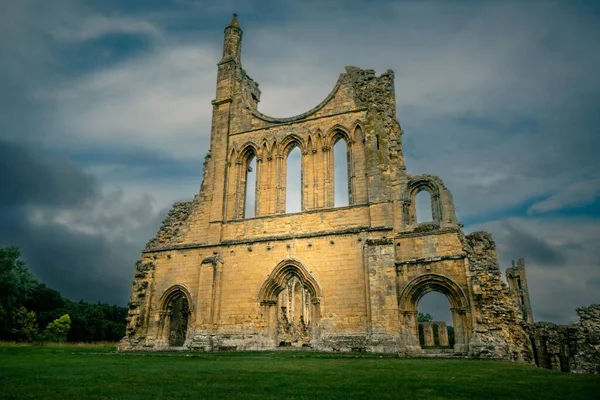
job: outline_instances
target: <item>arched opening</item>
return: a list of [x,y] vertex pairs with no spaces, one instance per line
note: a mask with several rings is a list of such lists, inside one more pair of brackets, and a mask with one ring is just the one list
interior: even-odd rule
[[450,194],[445,191],[443,184],[440,179],[434,176],[424,175],[420,175],[412,177],[401,195],[403,202],[403,219],[407,226],[411,226],[415,229],[415,225],[422,223],[428,223],[436,227],[440,227],[447,223],[453,224],[457,223],[455,214],[452,208],[452,198]]
[[189,294],[185,288],[179,285],[176,285],[167,290],[161,299],[162,307],[161,315],[162,337],[171,347],[180,347],[184,345],[187,337],[187,332],[189,324],[189,320],[191,315],[191,307]]
[[265,325],[269,329],[266,333],[272,341],[274,346],[286,346],[303,347],[310,346],[311,341],[317,338],[318,332],[317,325],[320,315],[320,300],[321,292],[316,281],[298,261],[292,260],[285,260],[278,265],[263,284],[259,293],[259,297],[263,311],[263,316],[268,319]]
[[244,191],[245,195],[244,204],[244,218],[252,218],[256,216],[256,193],[257,171],[257,158],[253,153],[249,158],[246,164],[245,173],[245,189]]
[[418,312],[417,317],[417,321],[419,325],[419,343],[422,348],[430,347],[439,348],[449,348],[453,347],[455,343],[452,313],[448,299],[443,293],[437,291],[433,291],[424,295],[418,302],[417,306]]
[[277,302],[279,313],[278,336],[278,342],[279,346],[288,346],[301,344],[308,344],[311,338],[310,331],[310,289],[303,284],[297,275],[292,274],[286,283],[284,289],[280,291]]
[[417,223],[431,222],[433,221],[432,206],[432,202],[430,193],[426,190],[421,190],[416,194],[415,199],[416,215]]
[[349,182],[348,178],[349,164],[346,139],[340,138],[335,144],[333,149],[334,179],[334,207],[340,207],[349,205]]
[[186,337],[189,317],[189,305],[187,300],[184,295],[179,295],[172,300],[169,325],[169,346],[179,347],[184,345]]
[[[450,335],[444,335],[449,331],[442,328],[447,325],[448,315],[443,313],[438,313],[440,318],[444,321],[435,321],[432,314],[431,321],[419,322],[419,311],[422,313],[428,309],[427,303],[434,302],[436,311],[448,307],[439,296],[445,297],[450,310],[454,337],[453,352],[462,354],[467,352],[470,332],[470,313],[468,301],[461,287],[448,277],[437,274],[430,273],[418,276],[408,283],[401,291],[399,295],[399,306],[403,329],[402,332],[405,337],[408,350],[420,353],[425,349],[433,347],[450,348]],[[429,299],[424,299],[426,295],[432,292],[440,293]],[[437,328],[438,341],[436,346],[435,334]],[[420,304],[423,298],[425,303]],[[422,346],[420,338],[422,334]]]
[[286,207],[285,209],[286,213],[291,213],[300,212],[302,209],[302,171],[301,167],[302,159],[302,154],[298,146],[294,146],[288,154],[286,163]]

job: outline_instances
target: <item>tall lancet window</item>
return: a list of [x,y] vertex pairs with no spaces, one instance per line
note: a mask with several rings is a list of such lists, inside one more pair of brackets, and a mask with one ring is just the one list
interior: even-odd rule
[[286,180],[286,213],[291,213],[300,212],[302,209],[302,172],[301,168],[302,156],[301,152],[298,146],[295,146],[290,152],[287,157]]
[[349,206],[349,201],[348,160],[347,145],[345,138],[340,138],[335,144],[333,149],[334,165],[334,206],[336,207]]
[[430,193],[426,190],[422,190],[415,195],[416,210],[416,215],[417,223],[429,222],[433,221],[432,210],[432,204],[431,197]]
[[245,191],[244,218],[252,218],[256,216],[256,192],[257,170],[257,158],[253,153],[249,158],[246,164]]

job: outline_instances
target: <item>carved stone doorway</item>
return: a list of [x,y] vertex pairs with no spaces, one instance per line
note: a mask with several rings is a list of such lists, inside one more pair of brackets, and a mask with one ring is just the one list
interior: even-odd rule
[[309,289],[305,287],[297,276],[292,275],[286,283],[285,287],[278,295],[277,307],[278,311],[277,341],[280,346],[294,345],[296,346],[309,345],[312,336],[311,327],[311,294]]
[[318,338],[318,324],[320,317],[320,301],[321,291],[316,281],[301,263],[295,260],[286,260],[279,264],[263,284],[259,294],[264,322],[265,334],[272,342],[275,347],[310,347],[312,342]]
[[185,345],[190,325],[193,326],[192,315],[193,304],[191,302],[191,297],[188,290],[183,285],[174,285],[165,291],[161,297],[160,302],[161,306],[159,328],[159,339],[160,346],[181,347]]
[[184,345],[186,337],[188,325],[189,315],[190,314],[188,300],[182,295],[176,297],[171,301],[169,320],[169,346],[180,347]]

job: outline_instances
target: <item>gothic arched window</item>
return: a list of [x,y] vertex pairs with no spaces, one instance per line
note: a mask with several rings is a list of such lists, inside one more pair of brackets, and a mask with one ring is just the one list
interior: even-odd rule
[[249,155],[246,163],[245,164],[245,168],[244,211],[244,218],[252,218],[256,216],[256,193],[257,171],[257,159],[255,154]]
[[302,172],[301,168],[302,160],[302,154],[300,149],[296,144],[288,154],[286,162],[286,207],[285,209],[286,213],[293,213],[302,211]]
[[347,143],[343,137],[340,137],[333,147],[334,182],[334,207],[349,206],[349,169]]
[[422,190],[417,193],[415,197],[416,217],[416,222],[418,223],[429,222],[433,221],[432,206],[432,202],[430,193],[426,190]]

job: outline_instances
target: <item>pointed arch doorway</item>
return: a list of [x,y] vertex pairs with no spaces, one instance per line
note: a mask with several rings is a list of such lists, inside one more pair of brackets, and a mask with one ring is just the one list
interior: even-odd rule
[[284,347],[288,346],[303,347],[311,346],[312,342],[318,338],[318,327],[320,316],[320,308],[321,290],[316,280],[298,260],[285,260],[278,264],[263,284],[259,293],[259,298],[265,320],[266,333],[275,346]]
[[190,325],[190,319],[192,312],[191,296],[185,287],[179,285],[175,285],[167,290],[161,297],[161,323],[162,340],[170,347],[183,347],[186,341],[188,329]]

